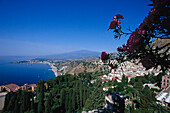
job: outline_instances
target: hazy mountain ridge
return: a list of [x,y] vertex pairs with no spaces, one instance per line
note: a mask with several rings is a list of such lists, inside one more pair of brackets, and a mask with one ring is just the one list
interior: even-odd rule
[[86,50],[79,50],[81,51],[76,51],[65,53],[59,54],[49,55],[41,57],[42,58],[50,59],[65,60],[76,60],[85,59],[98,58],[99,57],[101,53],[99,52],[92,51]]

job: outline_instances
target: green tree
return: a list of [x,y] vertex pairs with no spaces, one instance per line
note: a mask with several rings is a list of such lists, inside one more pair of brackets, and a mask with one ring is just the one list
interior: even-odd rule
[[48,81],[47,79],[48,89],[49,89],[53,88],[55,84],[55,79],[49,79]]
[[135,81],[134,88],[140,92],[141,92],[143,88],[143,84],[141,80],[140,80],[136,82]]
[[42,93],[40,93],[39,96],[38,109],[38,113],[43,113],[44,111],[44,97]]
[[79,88],[80,100],[80,108],[84,107],[83,106],[83,84],[81,80],[80,82]]
[[44,111],[44,107],[45,109],[44,104],[44,99],[45,85],[44,86],[45,82],[44,80],[40,80],[38,83],[38,84],[37,88],[39,92],[38,99],[39,100],[38,105],[38,113],[43,113]]
[[23,92],[22,90],[22,97],[21,95],[17,95],[20,97],[17,97],[21,99],[21,104],[22,102],[20,109],[21,107],[21,111],[22,113],[28,110],[30,110],[31,106],[31,100],[30,102],[31,98],[31,92],[28,92],[24,90]]
[[124,84],[122,83],[116,83],[118,84],[117,87],[114,88],[114,92],[115,91],[121,92],[124,91]]
[[[15,94],[13,94],[12,98],[11,98],[7,108],[7,111],[13,111],[15,106],[15,102],[17,98],[17,95]],[[17,103],[16,102],[16,104],[17,104]]]
[[52,94],[50,92],[45,103],[45,113],[50,113],[51,112],[51,108],[53,104]]
[[134,104],[132,104],[132,106],[130,108],[130,113],[134,113],[135,112],[134,109]]
[[149,104],[149,107],[153,109],[155,111],[153,112],[160,113],[170,113],[170,109],[169,111],[166,107],[156,103],[157,102],[153,102]]
[[123,73],[122,79],[122,83],[126,83],[126,78],[124,74]]
[[148,86],[146,86],[143,90],[141,94],[140,95],[140,107],[143,108],[148,108],[150,103],[154,102],[155,101],[156,101],[155,97],[156,95],[152,92]]
[[129,83],[134,86],[135,82],[135,78],[131,78]]
[[69,103],[68,108],[69,106],[68,111],[68,113],[71,113],[72,111],[72,92],[73,94],[72,89],[69,89]]
[[104,102],[104,95],[103,90],[101,84],[102,84],[100,80],[97,80],[94,84],[94,88],[90,95],[89,96],[89,97],[86,102],[85,107],[86,110],[99,109],[103,108]]
[[65,105],[66,95],[66,91],[63,89],[61,89],[60,100],[61,109],[64,110],[65,110]]
[[67,112],[69,108],[69,96],[68,91],[65,96],[65,111]]
[[20,113],[20,108],[19,101],[20,100],[16,99],[14,104],[14,108],[13,112],[16,113]]

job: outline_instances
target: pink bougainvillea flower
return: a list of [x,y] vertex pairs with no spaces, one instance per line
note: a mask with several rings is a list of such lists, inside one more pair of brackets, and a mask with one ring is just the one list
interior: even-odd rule
[[157,10],[155,9],[151,9],[150,13],[155,12]]
[[123,51],[123,48],[119,46],[117,49],[117,51]]
[[121,24],[121,22],[119,21],[116,23]]
[[124,19],[122,15],[118,14],[114,16],[114,19],[117,19],[115,18],[120,19]]
[[118,21],[114,20],[110,22],[109,25],[109,29],[115,29],[117,24],[117,22]]
[[113,21],[114,20],[117,18],[116,15],[113,17]]
[[114,16],[112,21],[109,23],[109,27],[106,32],[110,30],[108,29],[116,29],[117,26],[119,29],[121,22],[117,19],[123,19],[123,16],[119,14],[118,14]]
[[102,52],[101,57],[99,58],[103,59],[104,56],[107,55],[107,52]]
[[135,39],[134,42],[134,43],[138,43],[139,41],[139,39]]
[[108,56],[110,55],[106,53],[108,52],[102,52],[101,55],[101,59],[103,63],[106,63],[109,58],[111,58]]
[[127,49],[127,47],[125,45],[123,48],[123,51],[126,51]]
[[106,32],[110,29],[115,29],[118,23],[117,20],[114,20],[109,23],[109,27]]
[[142,35],[145,34],[145,30],[143,30],[136,28],[135,31],[135,33]]
[[145,30],[142,30],[141,33],[143,36],[145,34]]
[[144,22],[140,24],[139,25],[140,30],[142,30],[146,24]]
[[140,43],[142,31],[137,28],[133,33],[132,31],[132,33],[128,40],[126,45],[127,47],[126,46],[126,51],[129,53],[133,53],[135,51],[139,51],[141,44]]

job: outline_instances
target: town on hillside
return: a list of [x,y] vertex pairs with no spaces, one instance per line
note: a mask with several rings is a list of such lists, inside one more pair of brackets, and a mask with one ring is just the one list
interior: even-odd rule
[[[167,71],[167,73],[163,73],[160,69],[160,67],[156,68],[157,69],[152,68],[148,70],[144,67],[142,65],[138,60],[134,60],[126,61],[122,63],[118,63],[116,59],[114,59],[104,62],[102,60],[100,56],[99,59],[94,59],[67,61],[28,61],[31,63],[45,63],[51,65],[54,72],[57,72],[57,75],[55,79],[51,79],[43,82],[43,87],[45,88],[44,92],[48,98],[47,94],[51,96],[51,91],[55,89],[62,90],[67,92],[66,87],[74,88],[74,86],[69,86],[70,83],[74,84],[74,80],[79,81],[79,82],[75,84],[80,84],[79,88],[80,87],[87,87],[82,91],[85,91],[82,96],[88,95],[86,96],[84,101],[80,107],[82,112],[85,113],[87,112],[91,113],[96,112],[113,111],[122,113],[132,109],[136,109],[143,104],[148,103],[150,101],[158,103],[166,110],[170,109],[170,71]],[[11,92],[15,93],[20,90],[22,91],[33,92],[35,105],[38,104],[39,97],[37,97],[40,92],[40,83],[36,84],[29,84],[31,85],[26,84],[22,86],[19,86],[15,84],[9,84],[0,86],[0,95],[1,103],[0,110],[3,110],[7,96],[7,94]],[[91,103],[87,104],[86,100],[90,101],[89,98],[94,95],[88,88],[96,89],[95,88],[97,84],[101,84],[97,87],[101,88],[102,95],[100,97],[104,101],[99,102],[100,106],[95,106],[91,108],[87,108]],[[150,97],[146,94],[148,98],[153,99],[146,101],[145,96],[139,93],[147,91],[149,95],[150,93]],[[117,68],[113,68],[110,66],[108,64],[117,64]],[[147,102],[146,103],[141,103],[142,98]],[[65,85],[60,88],[60,84],[65,84]],[[74,79],[68,83],[70,78]],[[68,109],[64,107],[65,111],[70,110]],[[54,97],[60,99],[62,95],[58,97]],[[69,78],[65,81],[65,77]],[[95,96],[92,100],[95,101]],[[76,105],[78,110],[79,106]],[[62,108],[62,104],[61,106],[58,108]],[[73,111],[76,111],[76,107]],[[84,98],[83,96],[79,99]],[[72,76],[71,78],[68,76]],[[124,106],[124,108],[121,107]],[[133,106],[133,108],[130,107]]]

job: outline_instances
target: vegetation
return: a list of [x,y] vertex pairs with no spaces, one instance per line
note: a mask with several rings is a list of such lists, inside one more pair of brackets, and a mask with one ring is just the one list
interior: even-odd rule
[[90,81],[93,77],[94,78],[92,74],[90,73],[80,73],[79,76],[72,75],[68,74],[59,76],[53,79],[49,79],[48,81],[40,80],[37,85],[37,89],[36,92],[30,92],[18,90],[17,92],[13,93],[9,93],[6,95],[5,106],[2,112],[5,113],[11,113],[9,112],[18,113],[25,113],[23,112],[30,113],[60,113],[66,113],[81,112],[85,107],[87,111],[88,110],[99,108],[102,108],[104,103],[104,96],[103,91],[101,85],[101,81],[97,81],[95,84],[91,84]]
[[86,102],[85,107],[86,110],[101,109],[103,108],[104,104],[104,92],[102,88],[102,84],[100,80],[99,80],[95,82],[94,85],[93,89],[91,90],[90,95]]
[[[158,76],[153,76],[152,74],[143,76],[139,76],[130,80],[130,82],[123,74],[122,78],[122,82],[118,83],[116,79],[113,81],[105,82],[103,85],[99,79],[93,84],[90,83],[90,80],[96,79],[98,75],[98,71],[100,74],[104,69],[100,67],[99,70],[94,71],[91,73],[86,73],[88,66],[93,68],[93,65],[91,63],[78,61],[80,62],[69,62],[70,67],[81,64],[81,67],[84,67],[83,73],[80,73],[76,75],[72,75],[68,74],[59,76],[53,79],[50,79],[46,82],[41,79],[38,83],[37,92],[32,92],[22,91],[20,90],[14,93],[7,93],[5,101],[5,106],[2,112],[5,113],[55,113],[78,113],[83,110],[87,110],[99,109],[103,108],[104,104],[104,93],[102,89],[103,86],[114,86],[114,88],[110,88],[109,91],[117,91],[124,95],[133,103],[128,105],[127,105],[124,112],[127,113],[169,113],[170,111],[164,107],[156,103],[155,95],[154,91],[159,91],[154,89],[151,89],[147,86],[143,88],[143,84],[148,83],[156,83],[156,85],[160,87],[161,83],[161,79],[164,73],[160,73]],[[119,38],[123,35],[130,35],[126,45],[116,48],[119,52],[118,63],[129,60],[132,58],[139,58],[143,65],[146,69],[150,69],[152,67],[156,67],[161,66],[162,72],[165,72],[170,67],[169,54],[169,43],[164,45],[160,47],[154,44],[155,41],[159,39],[165,39],[169,40],[169,28],[168,23],[170,18],[169,13],[170,4],[168,0],[150,0],[154,3],[149,5],[153,7],[149,13],[149,14],[139,26],[136,30],[130,33],[126,33],[122,31],[120,24],[120,19],[123,19],[123,16],[119,14],[114,16],[113,20],[110,24],[108,30],[113,29],[115,34],[115,38]],[[101,58],[104,63],[107,63],[107,60],[110,59],[110,55],[105,52],[102,52]],[[114,69],[118,66],[109,63],[108,61],[110,68]]]
[[[156,94],[153,92],[157,90],[150,89],[148,86],[143,87],[143,84],[147,83],[151,83],[151,82],[156,83],[157,77],[158,79],[160,75],[161,76],[165,74],[161,73],[157,76],[149,75],[143,76],[139,76],[131,79],[130,82],[126,81],[126,77],[123,76],[122,78],[122,82],[120,83],[119,84],[116,80],[113,82],[109,82],[112,84],[109,84],[107,83],[108,86],[114,86],[114,88],[109,88],[109,91],[117,91],[122,94],[127,98],[129,98],[129,99],[132,103],[131,105],[127,105],[125,109],[125,113],[157,113],[161,112],[162,113],[166,113],[170,112],[170,110],[169,110],[162,106],[156,103],[156,99],[155,98]],[[153,81],[154,79],[154,82]]]
[[[170,4],[168,0],[150,0],[154,3],[149,5],[153,7],[140,25],[139,23],[139,27],[134,30],[136,31],[132,31],[129,26],[129,32],[127,33],[122,30],[121,24],[120,20],[125,18],[123,16],[119,14],[115,15],[109,25],[109,29],[108,30],[112,29],[114,34],[114,38],[121,38],[121,36],[126,35],[130,35],[128,40],[126,44],[117,48],[119,52],[119,56],[123,58],[118,60],[123,61],[128,58],[134,59],[139,58],[141,62],[146,69],[151,69],[149,68],[154,67],[156,68],[161,65],[161,69],[164,73],[170,66],[170,62],[169,60],[170,54],[168,53],[170,45],[169,29],[169,25],[167,24],[170,18],[169,14],[170,8],[169,9]],[[128,57],[122,57],[126,55]]]
[[[156,85],[160,87],[161,85],[161,79],[165,72],[169,70],[170,64],[170,59],[169,61],[170,56],[169,51],[170,47],[170,43],[169,24],[165,24],[170,20],[170,14],[169,16],[170,8],[170,2],[167,0],[150,0],[154,3],[148,5],[153,7],[140,25],[139,23],[139,27],[132,31],[129,26],[129,32],[124,32],[122,29],[120,20],[125,18],[122,15],[118,14],[114,16],[112,21],[110,22],[108,30],[113,30],[114,36],[114,38],[120,38],[124,35],[130,35],[128,41],[127,39],[127,43],[117,48],[118,54],[118,58],[117,56],[118,63],[121,63],[128,60],[133,59],[139,59],[143,66],[147,69],[154,67],[154,68],[158,68],[158,66],[160,66],[163,73],[160,73],[158,76],[146,75],[144,77],[140,77],[132,78],[130,82],[129,83],[125,82],[125,79],[123,75],[122,82],[123,83],[120,83],[114,82],[114,88],[110,88],[109,90],[114,91],[118,91],[124,94],[128,97],[134,97],[130,99],[133,102],[132,105],[128,105],[126,108],[125,112],[128,113],[159,113],[161,112],[166,113],[170,112],[170,111],[166,109],[162,106],[156,103],[154,91],[156,91],[157,90],[152,90],[146,86],[147,87],[143,87],[144,82],[145,83],[156,83]],[[110,62],[111,56],[105,52],[102,52],[101,58],[104,63],[107,62],[112,69],[116,68],[115,64],[111,64]],[[131,87],[128,86],[131,85]],[[136,110],[134,108],[135,106]]]
[[33,101],[33,96],[35,95],[31,92],[23,91],[20,90],[14,93],[8,93],[6,96],[4,108],[2,111],[2,113],[23,113],[27,111],[30,111],[32,108],[31,101]]

